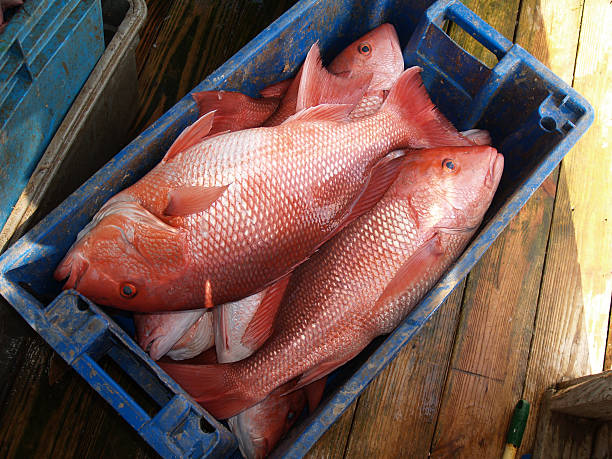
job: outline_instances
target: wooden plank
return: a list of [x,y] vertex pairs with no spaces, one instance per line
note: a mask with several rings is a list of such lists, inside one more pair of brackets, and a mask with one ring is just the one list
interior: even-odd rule
[[345,412],[315,444],[308,452],[305,456],[308,459],[340,459],[344,457],[344,452],[351,428],[355,411],[358,401],[354,401]]
[[596,432],[593,446],[593,450],[591,456],[592,459],[608,459],[612,457],[612,422],[611,422],[601,424]]
[[551,396],[549,404],[551,410],[569,415],[577,416],[592,419],[608,421],[612,421],[612,371],[608,371],[594,376],[586,380],[582,380],[574,383],[563,389],[557,391]]
[[372,457],[423,457],[427,456],[436,422],[440,396],[443,389],[459,313],[464,284],[461,283],[414,339],[405,347],[394,361],[369,386],[359,400],[345,456],[349,458]]
[[139,76],[141,75],[151,51],[153,49],[157,48],[157,40],[160,30],[167,19],[169,10],[173,2],[171,1],[146,0],[147,8],[147,18],[140,35],[140,40],[135,52],[136,62]]
[[509,421],[516,403],[521,397],[533,325],[554,194],[551,180],[537,192],[492,246],[472,272],[468,280],[456,341],[431,452],[433,456],[487,457],[501,456]]
[[296,0],[245,2],[216,0],[206,2],[174,0],[161,24],[161,28],[154,43],[155,47],[151,45],[139,78],[139,88],[140,106],[133,129],[134,134],[138,134],[155,120],[208,75],[222,64],[263,29],[295,3]]
[[[559,381],[602,371],[612,286],[612,271],[610,213],[612,209],[612,192],[609,181],[609,166],[612,162],[612,151],[607,145],[609,137],[609,121],[612,115],[609,99],[612,80],[609,43],[612,38],[612,30],[607,26],[612,20],[612,11],[606,0],[585,0],[582,14],[576,13],[573,8],[565,8],[556,1],[548,6],[556,17],[562,17],[570,13],[582,16],[582,27],[556,27],[557,35],[550,38],[551,43],[580,29],[580,45],[578,50],[573,87],[591,101],[597,117],[593,126],[566,157],[562,164],[545,268],[543,278],[534,337],[523,397],[531,401],[533,412],[537,417],[538,399],[543,391]],[[528,452],[533,443],[534,425],[529,423],[520,453]]]
[[591,457],[594,437],[598,424],[594,421],[567,416],[550,410],[550,400],[555,390],[548,390],[543,394],[541,405],[533,454],[533,459],[587,459]]

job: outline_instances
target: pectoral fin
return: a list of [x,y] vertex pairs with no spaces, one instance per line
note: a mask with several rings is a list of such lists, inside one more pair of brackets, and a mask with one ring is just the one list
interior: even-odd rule
[[405,292],[426,277],[428,272],[434,269],[442,260],[444,254],[438,233],[436,233],[413,253],[400,268],[377,300],[374,306],[374,310],[397,299]]
[[215,186],[211,187],[203,186],[185,186],[171,190],[168,194],[168,203],[166,208],[163,213],[168,216],[184,216],[205,211],[221,196],[228,186]]

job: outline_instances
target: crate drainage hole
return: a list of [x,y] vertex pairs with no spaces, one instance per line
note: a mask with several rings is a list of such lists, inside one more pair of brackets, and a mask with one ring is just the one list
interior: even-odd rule
[[557,127],[556,122],[553,118],[549,117],[544,117],[540,119],[540,124],[543,129],[549,132],[555,131]]
[[200,428],[203,432],[208,434],[213,433],[215,432],[215,428],[203,417],[201,417],[200,420]]

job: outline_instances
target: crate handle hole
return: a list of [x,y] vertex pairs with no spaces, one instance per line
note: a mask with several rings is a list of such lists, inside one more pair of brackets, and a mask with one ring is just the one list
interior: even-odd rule
[[199,422],[200,428],[204,433],[210,434],[215,432],[215,428],[203,417],[201,417]]
[[89,309],[89,305],[83,300],[80,298],[78,298],[77,305],[78,310],[82,311],[86,311]]
[[541,118],[540,122],[540,126],[545,130],[549,132],[554,132],[557,128],[556,121],[551,117],[546,116]]

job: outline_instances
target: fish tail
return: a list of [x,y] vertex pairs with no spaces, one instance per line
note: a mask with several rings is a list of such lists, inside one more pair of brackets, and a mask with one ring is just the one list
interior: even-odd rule
[[180,363],[160,362],[160,366],[205,409],[218,419],[225,419],[235,415],[255,404],[263,397],[258,398],[248,394],[235,383],[236,379],[232,377],[234,369],[232,364],[197,365]]
[[265,120],[271,116],[277,109],[280,101],[279,97],[271,97],[255,99],[238,92],[214,91],[205,91],[201,92],[193,93],[192,96],[197,103],[200,115],[211,111],[215,111],[215,115],[209,135],[227,131],[237,131],[261,126]]
[[402,147],[423,148],[431,148],[445,146],[469,146],[474,144],[461,134],[457,130],[433,104],[423,84],[420,74],[422,70],[420,67],[411,67],[403,72],[391,88],[387,98],[381,107],[381,111],[393,114],[401,119],[406,129]]

